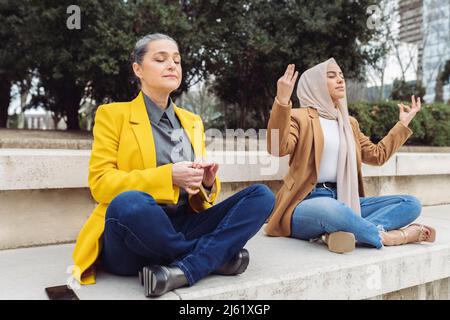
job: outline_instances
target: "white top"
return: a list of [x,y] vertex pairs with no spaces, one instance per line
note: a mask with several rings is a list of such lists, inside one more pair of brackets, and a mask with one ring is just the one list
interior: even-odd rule
[[318,182],[337,182],[337,171],[339,148],[340,143],[339,130],[338,124],[337,120],[331,120],[319,117],[323,133],[324,139],[324,145],[322,157],[320,165],[319,175]]

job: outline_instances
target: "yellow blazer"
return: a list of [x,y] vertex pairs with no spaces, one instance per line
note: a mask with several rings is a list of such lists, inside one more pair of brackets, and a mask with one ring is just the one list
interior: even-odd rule
[[[177,204],[179,196],[179,187],[172,184],[172,163],[157,167],[155,147],[151,126],[146,109],[142,92],[133,101],[107,104],[99,106],[95,118],[95,124],[93,130],[94,140],[89,165],[88,184],[92,195],[98,204],[91,214],[79,233],[73,253],[74,267],[72,273],[75,279],[82,284],[95,284],[95,263],[100,253],[105,221],[105,215],[108,205],[114,197],[123,192],[130,190],[137,190],[145,192],[151,195],[157,203]],[[199,116],[178,107],[174,104],[174,110],[192,145],[195,156],[206,156],[203,122]],[[209,195],[202,186],[200,192],[193,196],[189,196],[189,204],[195,212],[200,212],[212,206],[220,192],[220,180],[216,177],[215,184]]]

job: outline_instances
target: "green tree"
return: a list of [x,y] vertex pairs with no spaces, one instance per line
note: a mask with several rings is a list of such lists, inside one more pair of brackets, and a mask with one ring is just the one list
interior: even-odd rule
[[[202,79],[202,58],[198,53],[202,45],[188,17],[183,11],[179,1],[141,0],[131,0],[123,3],[124,10],[119,13],[114,11],[115,16],[108,18],[120,24],[121,28],[112,36],[94,40],[92,45],[99,41],[102,43],[101,59],[95,65],[95,71],[91,73],[92,79],[90,90],[93,98],[100,102],[129,100],[135,96],[139,90],[138,83],[133,74],[131,55],[136,41],[147,34],[154,33],[164,33],[172,37],[178,42],[183,61],[183,81],[181,86],[173,96],[178,97],[190,87]],[[111,33],[111,25],[103,22],[99,26],[101,34],[106,35]]]
[[214,88],[215,94],[230,106],[223,111],[229,125],[242,128],[266,126],[276,88],[276,82],[289,63],[295,63],[297,68],[301,72],[314,65],[331,57],[335,58],[342,68],[347,77],[361,78],[363,67],[367,62],[377,59],[377,52],[365,46],[378,31],[367,27],[367,8],[380,1],[347,1],[343,0],[330,2],[304,0],[290,1],[245,0],[229,1],[212,0],[208,1],[185,1],[186,11],[197,24],[198,30],[209,30],[209,38],[204,40],[206,51],[210,57],[206,62],[208,72],[214,74],[216,78]]
[[[2,46],[0,50],[0,91],[9,93],[12,82],[29,79],[31,73],[39,79],[39,87],[29,107],[40,105],[53,112],[56,118],[66,117],[69,129],[79,129],[79,107],[84,98],[92,98],[98,103],[129,100],[139,91],[132,74],[130,55],[136,40],[145,34],[157,32],[167,33],[178,41],[183,60],[183,84],[175,94],[175,98],[201,80],[214,76],[213,92],[222,102],[222,111],[227,125],[244,128],[253,127],[265,127],[276,87],[276,82],[288,63],[295,63],[299,72],[333,55],[348,77],[360,77],[364,63],[378,59],[376,53],[365,46],[377,31],[367,28],[367,7],[380,1],[358,0],[341,0],[325,3],[321,1],[291,0],[238,0],[234,1],[216,0],[83,0],[78,4],[81,10],[81,29],[69,30],[65,24],[69,15],[65,10],[74,2],[67,0],[26,0],[11,13],[11,9],[0,11],[1,17],[8,17],[5,28],[0,31]],[[0,0],[0,4],[8,4],[10,8],[15,1]],[[0,110],[7,108],[8,102],[0,102]],[[20,64],[16,59],[10,58],[20,56]]]
[[391,99],[396,100],[411,101],[411,94],[421,98],[422,102],[424,102],[423,97],[425,94],[425,88],[421,86],[417,83],[413,81],[411,82],[407,82],[403,80],[399,79],[395,79],[392,86]]
[[30,48],[25,38],[24,28],[26,24],[28,13],[27,9],[29,1],[0,0],[0,20],[2,23],[0,30],[0,123],[0,127],[6,127],[8,115],[8,110],[11,99],[11,88],[14,83],[18,84],[20,81],[29,77],[29,71],[31,62],[28,53]]
[[35,25],[39,25],[39,32],[33,32],[32,42],[37,51],[33,53],[36,57],[37,73],[40,80],[40,89],[29,106],[41,105],[57,114],[67,118],[68,129],[79,129],[79,108],[83,97],[90,97],[100,103],[131,100],[139,90],[132,72],[130,55],[137,39],[149,33],[162,32],[180,40],[180,50],[183,56],[184,79],[182,87],[174,94],[175,98],[201,79],[202,59],[198,53],[202,45],[181,6],[179,1],[136,0],[132,1],[85,0],[79,4],[81,11],[81,29],[69,30],[66,26],[67,15],[66,10],[72,1],[60,1],[45,0],[34,1],[31,10]]
[[56,117],[66,117],[67,129],[79,129],[79,121],[78,112],[82,98],[86,95],[94,74],[100,70],[97,66],[101,65],[101,76],[107,77],[112,68],[108,68],[115,57],[104,53],[110,48],[105,46],[106,39],[120,38],[123,27],[121,20],[115,18],[123,13],[125,9],[122,1],[85,0],[79,4],[81,11],[81,29],[69,29],[66,22],[70,15],[66,12],[72,1],[35,0],[28,9],[31,17],[29,25],[29,37],[33,47],[33,55],[36,67],[36,73],[39,79],[39,88],[30,106],[40,105],[49,110],[53,111]]

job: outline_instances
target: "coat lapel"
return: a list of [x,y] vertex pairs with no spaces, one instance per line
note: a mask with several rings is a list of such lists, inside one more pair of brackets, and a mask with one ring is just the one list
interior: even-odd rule
[[314,151],[315,161],[315,166],[317,178],[319,177],[320,163],[322,156],[323,151],[324,139],[322,129],[320,123],[319,117],[316,109],[312,108],[308,108],[308,112],[310,119],[311,117],[311,122],[313,130]]
[[140,92],[138,96],[131,102],[130,119],[131,126],[139,146],[141,152],[144,168],[151,168],[156,167],[156,154],[154,142],[151,125],[149,119],[146,108],[142,92]]
[[[156,152],[152,130],[149,118],[146,108],[142,92],[131,102],[130,118],[130,122],[141,152],[144,168],[151,168],[156,167]],[[202,156],[202,137],[203,133],[200,125],[200,121],[194,121],[184,112],[174,104],[174,111],[186,133],[193,147],[195,157]]]

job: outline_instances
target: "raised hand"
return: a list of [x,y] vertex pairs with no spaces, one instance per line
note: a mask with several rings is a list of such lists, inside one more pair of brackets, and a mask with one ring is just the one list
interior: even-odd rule
[[289,64],[286,69],[285,73],[277,82],[277,94],[276,96],[279,103],[287,105],[289,103],[298,75],[298,71],[295,71],[295,64]]
[[399,111],[399,120],[406,126],[408,126],[411,121],[415,116],[421,109],[421,102],[420,97],[415,100],[415,96],[413,94],[411,97],[411,103],[412,101],[411,107],[402,103],[398,104],[400,110]]

